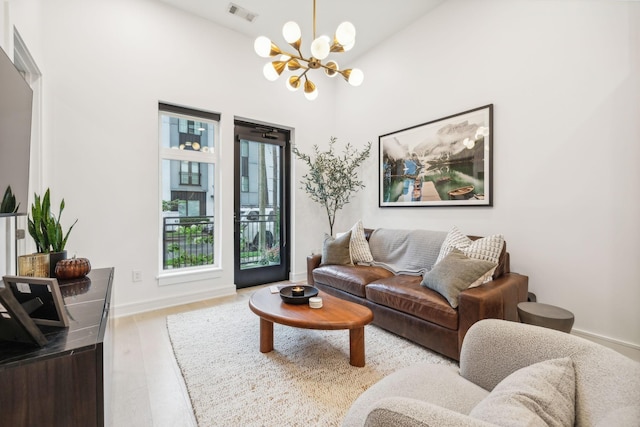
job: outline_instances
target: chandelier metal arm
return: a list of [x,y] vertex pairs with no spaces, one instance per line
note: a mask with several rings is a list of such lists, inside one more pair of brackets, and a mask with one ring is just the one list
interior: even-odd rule
[[300,49],[302,39],[300,38],[294,43],[289,44],[298,52],[297,56],[283,51],[282,53],[289,56],[295,57],[298,59],[302,59],[304,60],[302,53]]
[[[315,68],[323,67],[324,68],[328,68],[318,60],[312,57],[306,58],[302,55],[302,54],[298,49],[298,54],[288,52],[281,50],[278,46],[278,50],[281,55],[284,55],[292,59],[296,59],[305,62],[309,66],[304,68],[314,68],[314,67],[309,65],[313,63],[318,63],[318,67],[315,67]],[[287,62],[289,61],[284,61]]]
[[308,81],[308,78],[306,74],[307,74],[310,69],[311,68],[306,68],[304,72],[299,76],[297,77],[300,78],[304,77],[306,81],[307,79]]

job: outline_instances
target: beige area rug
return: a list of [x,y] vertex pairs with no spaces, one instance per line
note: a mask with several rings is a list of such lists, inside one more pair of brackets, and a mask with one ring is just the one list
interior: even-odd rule
[[202,310],[172,315],[167,318],[167,325],[174,352],[186,384],[199,426],[339,426],[351,403],[364,391],[386,375],[400,368],[416,363],[427,361],[454,366],[455,362],[376,327],[368,325],[365,329],[366,367],[358,368],[349,365],[349,331],[319,331],[274,325],[274,351],[264,354],[259,352],[259,318],[248,308],[248,301],[244,300]]

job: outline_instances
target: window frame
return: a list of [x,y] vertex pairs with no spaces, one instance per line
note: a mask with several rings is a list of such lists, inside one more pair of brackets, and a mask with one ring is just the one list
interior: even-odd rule
[[[158,193],[159,200],[158,207],[158,282],[159,286],[183,283],[193,280],[201,280],[219,276],[222,263],[222,257],[220,233],[220,190],[221,174],[219,157],[221,134],[221,125],[220,114],[167,104],[159,102],[158,109],[158,134],[157,138],[159,150],[158,160],[159,170]],[[214,260],[213,264],[168,269],[164,269],[163,262],[163,212],[162,208],[163,192],[163,161],[173,161],[188,162],[190,171],[193,163],[204,163],[208,169],[213,164],[213,233],[214,239],[213,246]],[[213,147],[206,151],[181,150],[163,146],[163,116],[168,116],[197,123],[213,124]],[[199,174],[203,169],[199,167]]]

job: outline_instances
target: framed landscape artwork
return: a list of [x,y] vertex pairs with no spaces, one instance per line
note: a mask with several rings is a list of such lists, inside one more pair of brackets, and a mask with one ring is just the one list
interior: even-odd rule
[[484,106],[384,135],[379,137],[379,207],[448,206],[492,206],[492,162],[493,140],[493,104]]

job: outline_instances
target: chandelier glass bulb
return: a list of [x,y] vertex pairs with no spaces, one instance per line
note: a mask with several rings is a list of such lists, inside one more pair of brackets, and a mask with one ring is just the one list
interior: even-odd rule
[[263,73],[265,77],[270,81],[276,81],[283,71],[287,63],[283,61],[274,61],[266,64],[263,68]]
[[349,45],[355,43],[355,39],[356,31],[355,26],[350,22],[342,22],[337,28],[335,35],[337,42],[343,46]]
[[316,99],[318,95],[317,87],[316,87],[314,83],[307,79],[305,82],[304,87],[304,95],[307,99],[311,101]]
[[294,44],[301,39],[301,30],[298,24],[294,21],[290,21],[285,23],[283,27],[282,32],[284,39],[290,44]]
[[363,72],[359,69],[357,68],[353,68],[355,69],[351,69],[345,70],[343,74],[350,85],[354,86],[359,86],[363,83],[364,76]]
[[339,67],[336,61],[328,61],[326,64],[325,72],[327,76],[332,77],[336,77],[334,76],[338,75]]
[[355,40],[351,43],[346,45],[342,45],[343,50],[344,52],[349,51],[353,48],[355,44]]
[[271,56],[272,48],[272,43],[270,39],[264,36],[259,36],[254,43],[254,49],[257,54],[261,57],[267,58]]
[[263,68],[263,74],[266,79],[270,81],[274,81],[278,79],[279,76],[273,66],[272,63],[267,63]]
[[330,39],[326,36],[320,36],[313,41],[311,45],[311,55],[315,58],[319,60],[323,60],[329,55],[331,46],[330,45]]

